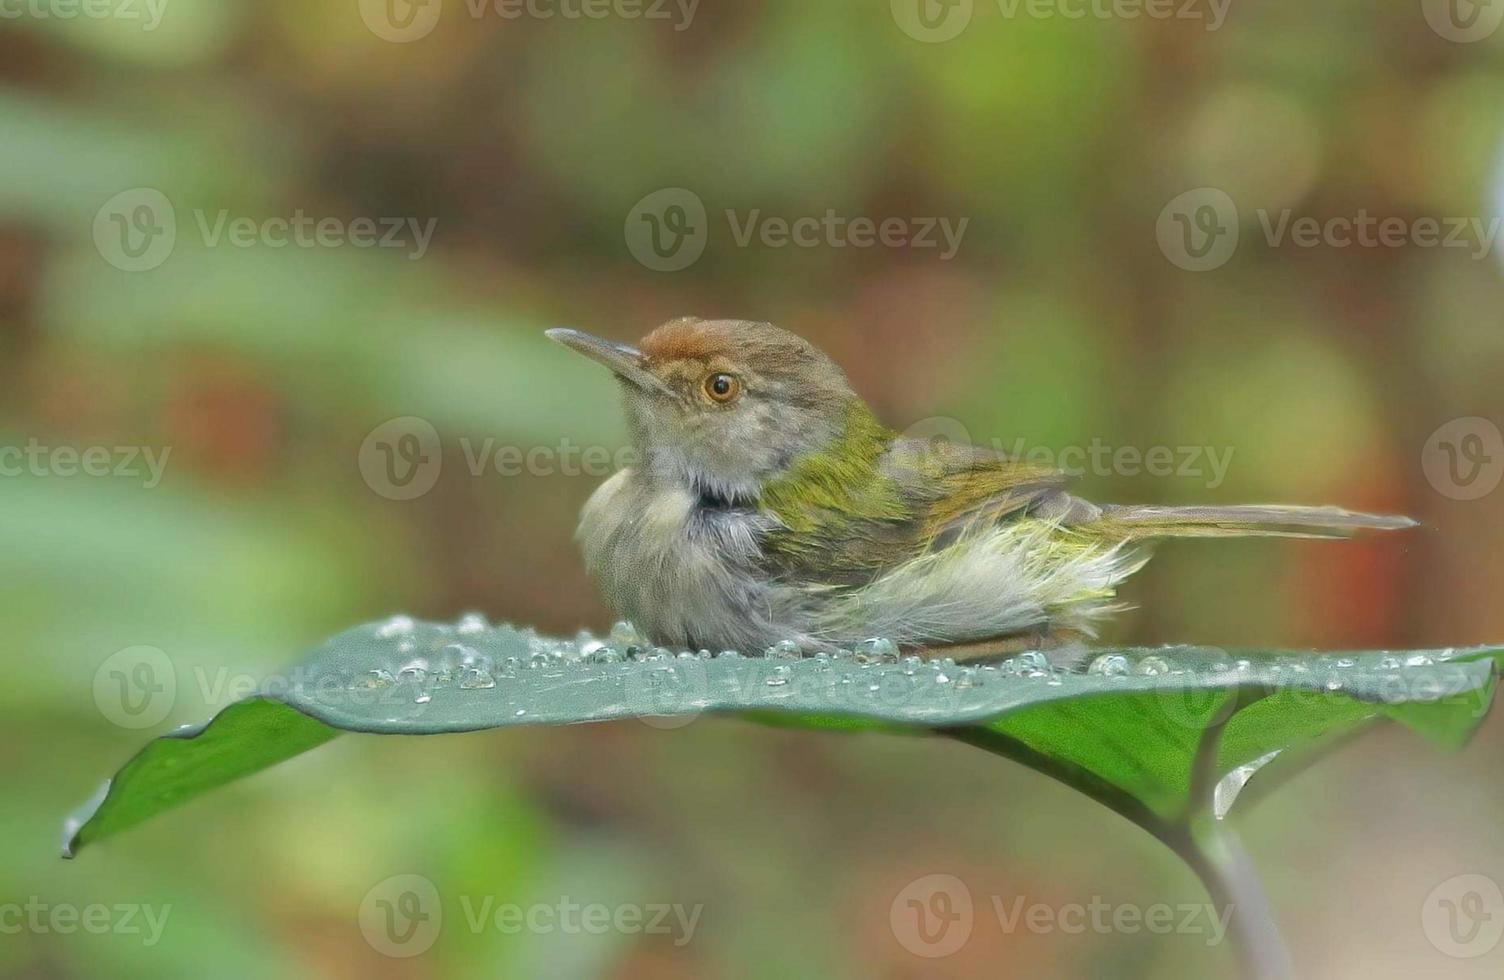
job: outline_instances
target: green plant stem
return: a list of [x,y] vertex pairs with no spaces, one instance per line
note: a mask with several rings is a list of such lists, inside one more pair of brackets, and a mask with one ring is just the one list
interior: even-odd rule
[[1241,975],[1247,980],[1288,980],[1294,976],[1293,966],[1264,890],[1235,833],[1223,823],[1208,824],[1199,834],[1186,827],[1158,837],[1188,865],[1202,883],[1217,914],[1227,911],[1227,943],[1238,959]]
[[1160,838],[1196,872],[1217,911],[1228,910],[1228,941],[1237,956],[1245,980],[1290,980],[1294,969],[1266,893],[1234,830],[1215,814],[1215,789],[1224,775],[1218,761],[1222,736],[1229,721],[1240,711],[1265,695],[1257,692],[1242,692],[1228,699],[1201,736],[1192,766],[1190,799],[1185,810]]
[[1157,814],[1139,800],[1091,772],[1048,757],[999,732],[975,728],[941,729],[940,733],[1043,772],[1075,788],[1153,835],[1182,859],[1201,881],[1217,914],[1227,913],[1227,941],[1238,961],[1243,980],[1291,980],[1294,968],[1261,883],[1234,830],[1214,815],[1215,789],[1222,775],[1216,761],[1221,737],[1228,719],[1263,695],[1254,693],[1229,699],[1202,735],[1192,769],[1190,803],[1184,811],[1171,820]]

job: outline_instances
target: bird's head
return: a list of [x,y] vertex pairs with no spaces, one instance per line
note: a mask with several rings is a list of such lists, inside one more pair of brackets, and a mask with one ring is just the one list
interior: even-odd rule
[[795,460],[838,444],[853,410],[861,405],[841,370],[824,353],[803,339],[767,323],[683,318],[664,323],[633,347],[564,328],[548,330],[548,337],[608,367],[622,383],[626,415],[634,442],[654,477],[682,482],[697,493],[731,501],[754,498],[762,486],[784,473]]

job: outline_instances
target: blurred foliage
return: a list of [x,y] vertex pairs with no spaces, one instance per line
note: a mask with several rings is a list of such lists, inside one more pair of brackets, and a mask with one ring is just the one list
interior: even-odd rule
[[[365,27],[355,0],[169,0],[155,29],[118,18],[20,16],[0,22],[0,445],[170,447],[164,479],[0,476],[0,619],[12,681],[0,695],[11,792],[0,817],[0,902],[172,902],[164,940],[32,932],[0,936],[0,976],[955,976],[1214,976],[1226,956],[1172,936],[979,934],[955,957],[922,962],[893,941],[888,902],[917,875],[960,874],[977,896],[1026,894],[1039,901],[1201,901],[1196,884],[1126,826],[1034,776],[959,747],[754,729],[726,720],[663,733],[638,723],[411,740],[349,738],[64,866],[56,858],[56,821],[141,740],[222,704],[217,679],[273,670],[336,629],[398,610],[444,619],[470,608],[560,633],[607,623],[569,537],[595,477],[470,475],[466,445],[619,445],[625,436],[608,382],[539,336],[560,323],[627,339],[682,313],[772,319],[821,343],[893,425],[949,414],[980,441],[1037,446],[1210,446],[1234,451],[1225,480],[1088,472],[1082,490],[1103,500],[1330,502],[1410,513],[1427,526],[1406,538],[1353,544],[1218,542],[1167,547],[1127,592],[1140,605],[1105,637],[1115,642],[1347,647],[1464,645],[1504,638],[1504,489],[1470,502],[1436,492],[1420,466],[1425,440],[1453,417],[1504,419],[1504,283],[1499,262],[1452,249],[1268,248],[1258,236],[1257,208],[1307,215],[1492,216],[1504,196],[1504,35],[1460,45],[1430,33],[1414,4],[1236,2],[1217,32],[1196,21],[1007,18],[985,1],[959,38],[927,45],[904,35],[882,2],[702,4],[685,31],[663,21],[476,18],[452,0],[427,38],[390,44]],[[1504,876],[1504,848],[1493,828],[1504,786],[1467,779],[1476,764],[1503,761],[1495,720],[1464,759],[1434,765],[1424,749],[1384,737],[1328,761],[1251,819],[1248,832],[1302,965],[1312,976],[1497,975],[1502,951],[1469,963],[1443,959],[1416,927],[1417,909],[1436,882],[1462,871]],[[448,895],[705,903],[696,941],[471,932],[454,912],[434,951],[413,961],[384,958],[362,939],[355,913],[370,887],[396,873],[426,874]],[[970,219],[962,249],[948,263],[926,250],[736,246],[724,211]],[[389,249],[206,246],[194,210],[237,216],[434,219],[436,233],[419,261]],[[1245,246],[1216,273],[1183,273],[1155,248],[1155,221],[1166,200],[1201,185],[1227,189],[1243,213]],[[648,192],[677,185],[701,196],[714,227],[702,259],[677,274],[644,269],[623,241],[624,218]],[[404,414],[429,419],[443,438],[442,477],[418,500],[386,500],[363,481],[357,454],[376,425]],[[94,246],[94,216],[113,194],[155,187],[175,204],[179,236],[170,259],[146,273],[118,270]],[[111,725],[90,694],[106,657],[137,644],[166,650],[180,678],[171,713],[146,733]],[[1375,890],[1367,846],[1404,838]],[[1312,836],[1312,820],[1352,832]]]

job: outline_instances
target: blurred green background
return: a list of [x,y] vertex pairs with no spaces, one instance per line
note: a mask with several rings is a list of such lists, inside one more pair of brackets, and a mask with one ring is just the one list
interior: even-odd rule
[[[0,18],[0,446],[34,451],[0,478],[0,627],[10,681],[0,688],[0,753],[8,762],[0,838],[0,904],[172,906],[162,937],[28,928],[0,933],[0,977],[1224,977],[1232,958],[1194,936],[1004,933],[990,902],[1203,902],[1196,880],[1135,828],[1045,779],[957,744],[772,730],[714,718],[667,730],[639,722],[419,739],[352,737],[179,810],[66,864],[56,857],[61,817],[150,736],[207,716],[242,679],[275,670],[335,630],[397,611],[443,619],[471,609],[559,634],[610,625],[570,540],[577,511],[599,480],[538,464],[510,477],[471,461],[485,447],[621,446],[625,434],[607,377],[540,336],[556,324],[631,340],[673,315],[777,321],[826,347],[893,426],[950,424],[1005,447],[1207,447],[1231,455],[1224,479],[1091,466],[1081,489],[1105,501],[1334,503],[1412,514],[1424,529],[1361,543],[1193,542],[1168,546],[1125,592],[1137,604],[1103,640],[1331,648],[1441,646],[1504,640],[1504,447],[1504,264],[1494,249],[1271,242],[1259,216],[1492,220],[1504,195],[1504,30],[1469,42],[1428,24],[1436,4],[1233,0],[1214,30],[1211,3],[1190,3],[1188,17],[1052,16],[986,0],[925,11],[964,30],[938,42],[904,1],[617,6],[601,19],[474,9],[464,1],[268,0],[112,0],[87,17],[63,0],[26,0]],[[1303,976],[1500,976],[1504,950],[1455,960],[1428,941],[1420,915],[1432,887],[1458,873],[1504,878],[1504,722],[1496,717],[1454,758],[1389,729],[1342,749],[1243,820]],[[704,909],[692,938],[473,930],[459,903],[678,903]],[[967,222],[959,248],[740,245],[732,223],[827,214]],[[964,879],[980,907],[972,941],[943,960],[913,956],[889,928],[890,902],[913,878],[942,871]],[[397,873],[426,876],[444,899],[444,928],[422,956],[389,957],[364,938],[357,913],[373,886]],[[1187,272],[1163,248],[1166,204],[1196,188],[1220,188],[1242,215],[1237,252],[1217,269]],[[95,673],[114,652],[144,645],[168,654],[176,692],[151,726],[122,725]],[[687,190],[706,210],[704,252],[678,272],[648,267],[640,201],[665,187]],[[405,500],[372,469],[372,431],[397,416],[426,420],[439,440],[431,490]],[[216,220],[296,218],[331,219],[323,245],[213,237]],[[357,219],[432,227],[427,248],[359,246]],[[63,448],[105,447],[120,476],[73,472]],[[120,446],[167,456],[159,482]],[[165,220],[177,234],[132,253]]]

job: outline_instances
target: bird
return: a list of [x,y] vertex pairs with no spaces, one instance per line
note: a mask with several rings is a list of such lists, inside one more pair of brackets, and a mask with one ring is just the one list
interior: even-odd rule
[[878,639],[921,657],[979,661],[1033,649],[1079,648],[1111,616],[1129,607],[1117,597],[1119,584],[1144,566],[1159,538],[1265,536],[1335,538],[1415,526],[1409,518],[1355,512],[1332,506],[1166,506],[1094,504],[1069,492],[1070,476],[1048,466],[965,443],[903,437],[882,423],[829,356],[807,340],[767,322],[683,317],[661,324],[633,347],[564,327],[546,331],[547,337],[608,368],[619,383],[635,458],[597,488],[583,507],[576,535],[586,566],[613,612],[655,645],[683,650],[734,650],[753,655],[776,648],[806,656],[851,649]]

